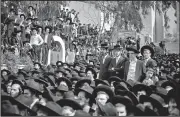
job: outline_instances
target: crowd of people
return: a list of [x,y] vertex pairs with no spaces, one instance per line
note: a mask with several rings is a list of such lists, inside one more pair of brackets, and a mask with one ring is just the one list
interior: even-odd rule
[[[32,12],[29,12],[30,16],[23,14],[20,15],[20,22],[19,26],[12,18],[15,14],[14,10],[10,9],[11,16],[6,19],[10,22],[6,24],[7,27],[11,26],[15,27],[11,33],[11,28],[7,28],[3,42],[5,51],[7,45],[12,47],[18,46],[21,54],[24,45],[32,46],[32,59],[34,62],[34,67],[32,70],[27,66],[21,69],[20,68],[16,74],[6,69],[1,70],[1,115],[4,116],[180,116],[180,77],[179,60],[180,54],[157,54],[154,48],[150,45],[145,45],[140,48],[130,37],[124,46],[123,42],[119,42],[115,45],[111,45],[107,42],[102,42],[99,48],[93,47],[93,41],[98,41],[94,38],[98,35],[98,30],[82,30],[78,33],[67,33],[66,26],[70,26],[76,22],[71,15],[62,14],[57,21],[68,24],[60,28],[56,26],[49,25],[41,26],[37,24],[32,23],[33,18]],[[74,61],[68,62],[57,61],[56,64],[45,65],[47,58],[47,50],[54,47],[54,43],[52,38],[52,34],[61,36],[67,42],[72,44],[72,46],[67,46],[70,51],[78,51]],[[84,43],[77,35],[91,35],[91,39],[86,39]],[[42,48],[43,60],[40,59],[40,48]],[[15,32],[15,38],[11,37]],[[28,24],[25,20],[25,17],[27,17]],[[19,45],[21,40],[22,42],[22,46]],[[31,5],[29,8],[34,9]],[[70,13],[74,13],[73,9]],[[42,29],[45,33],[41,33]],[[90,40],[90,43],[86,41]]]
[[[16,55],[23,56],[28,55],[26,54],[27,52],[29,57],[30,56],[33,61],[39,62],[43,64],[47,64],[47,57],[44,56],[47,55],[49,49],[53,50],[55,48],[56,44],[56,43],[52,37],[56,35],[61,37],[66,44],[66,50],[71,48],[72,42],[76,41],[78,45],[76,46],[78,46],[83,45],[81,46],[86,47],[89,45],[97,43],[97,38],[99,27],[94,25],[88,24],[83,24],[79,21],[78,16],[79,12],[76,13],[75,9],[70,10],[65,7],[62,9],[57,17],[48,18],[44,19],[38,19],[35,8],[33,6],[29,6],[27,10],[27,13],[24,13],[21,8],[15,7],[14,4],[10,4],[9,7],[5,1],[4,9],[3,10],[8,12],[4,12],[1,16],[2,16],[2,20],[1,24],[2,28],[1,32],[2,36],[2,43],[1,47],[3,52],[5,53],[7,51],[12,51],[16,53]],[[82,51],[77,47],[76,47],[77,52],[78,51]]]

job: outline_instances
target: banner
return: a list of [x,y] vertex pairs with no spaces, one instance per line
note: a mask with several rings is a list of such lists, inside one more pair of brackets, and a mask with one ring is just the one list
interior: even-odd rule
[[47,65],[52,64],[56,64],[57,61],[60,61],[65,62],[65,52],[66,52],[65,48],[65,44],[61,37],[57,36],[53,36],[54,41],[57,43],[60,43],[56,45],[59,45],[60,44],[59,50],[61,51],[49,50],[48,55],[48,61]]
[[50,63],[55,65],[57,61],[63,61],[63,57],[62,59],[61,54],[60,52],[52,51],[50,53],[51,60],[50,58]]

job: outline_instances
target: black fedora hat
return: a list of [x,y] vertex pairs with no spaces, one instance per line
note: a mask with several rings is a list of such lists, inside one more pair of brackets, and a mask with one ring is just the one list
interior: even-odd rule
[[55,87],[44,87],[45,90],[43,91],[42,96],[44,98],[48,101],[46,102],[50,101],[54,101],[54,102],[58,100],[56,96],[54,95],[52,91],[54,88]]
[[18,78],[16,74],[11,74],[9,75],[8,76],[8,80],[7,78],[8,81],[12,80],[12,81],[16,79],[18,79]]
[[56,92],[57,91],[64,92],[68,92],[69,90],[68,86],[61,85],[56,87],[54,87],[56,88],[52,90]]
[[31,31],[36,30],[38,33],[38,28],[37,27],[33,27],[32,26]]
[[23,86],[25,83],[22,81],[18,79],[16,79],[12,81],[12,85],[15,84],[19,84],[22,88]]
[[56,64],[56,66],[60,66],[58,65],[60,62],[61,66],[60,64],[61,67],[63,64],[63,62],[61,61],[57,61]]
[[62,112],[61,107],[61,106],[54,102],[50,101],[48,102],[47,102],[45,106],[44,106],[40,104],[36,104],[37,108],[40,109],[46,110],[48,112],[48,116],[61,116],[61,110]]
[[79,92],[82,91],[88,94],[88,97],[91,98],[93,91],[93,87],[92,89],[89,85],[89,88],[87,85],[86,87],[75,89],[75,95],[78,95]]
[[26,80],[26,85],[23,86],[23,89],[29,89],[36,92],[40,94],[42,94],[42,91],[40,86],[39,83],[36,82],[32,79],[28,80]]
[[85,71],[87,73],[89,71],[91,71],[94,75],[94,79],[98,78],[97,77],[97,74],[95,70],[93,68],[89,67],[87,67]]
[[[42,65],[38,62],[34,62],[34,65],[38,64],[40,67],[41,69],[42,67]],[[36,27],[36,29],[37,29],[37,28]]]
[[64,70],[69,72],[70,73],[73,71],[69,68],[64,68]]
[[124,48],[120,45],[115,45],[113,48],[113,50],[120,50]]
[[52,31],[52,27],[50,26],[46,26],[45,29],[46,32],[46,29],[49,29],[49,33],[53,32]]
[[24,17],[25,20],[26,18],[25,14],[20,14],[20,18],[21,16],[25,16]]
[[109,98],[113,98],[111,97],[114,96],[114,93],[110,87],[105,85],[101,85],[97,87],[96,87],[93,92],[93,96],[96,97],[98,92],[101,91],[106,92],[104,93],[108,94]]
[[100,83],[101,84],[109,86],[110,85],[107,80],[95,79],[95,84],[97,87]]
[[64,69],[60,68],[62,69],[58,69],[54,72],[57,73],[61,72],[65,77],[67,74]]
[[99,114],[102,116],[116,116],[116,109],[113,105],[112,103],[107,103],[104,105],[100,104],[102,103],[97,102],[97,105],[99,109]]
[[129,91],[125,91],[125,94],[122,96],[126,96],[129,97],[132,101],[134,105],[137,105],[139,102],[136,96],[133,92]]
[[131,47],[127,47],[126,50],[128,51],[132,51],[136,53],[140,53],[139,52],[137,49],[137,47],[133,46],[129,46]]
[[23,69],[19,69],[18,72],[18,74],[21,74],[25,77],[29,76],[27,75],[27,71]]
[[129,90],[131,90],[133,86],[132,85],[133,83],[129,81],[131,80],[126,81],[122,80],[119,82],[121,82],[125,83]]
[[74,77],[70,78],[71,82],[76,81],[82,80],[81,79],[81,77],[77,75],[78,76],[72,76]]
[[40,74],[42,72],[39,70],[35,70],[35,68],[32,72],[31,70],[32,75],[35,74]]
[[34,9],[34,7],[30,5],[29,7],[28,5],[28,10],[30,8]]
[[120,103],[126,106],[130,105],[134,105],[133,104],[132,100],[126,97],[118,95],[114,96],[111,100],[111,102],[113,105],[117,105],[115,104]]
[[143,110],[136,105],[137,106],[133,105],[129,104],[131,105],[127,105],[127,107],[126,107],[128,112],[131,113],[135,114],[133,115],[136,116],[144,116],[145,114]]
[[151,57],[155,56],[154,55],[154,50],[151,46],[147,45],[146,45],[142,47],[141,50],[141,52],[142,56],[145,49],[146,49],[150,50],[151,54]]
[[44,78],[40,77],[36,78],[33,78],[35,82],[37,82],[43,84],[47,87],[48,87],[48,83]]
[[119,90],[129,91],[128,87],[127,86],[124,82],[114,82],[113,84],[116,90],[118,90],[121,89]]
[[23,95],[21,95],[19,96],[11,102],[14,103],[14,104],[19,106],[19,107],[23,109],[27,109],[31,116],[36,116],[36,112],[34,112],[31,108],[30,110],[30,106],[32,102],[32,101],[28,99],[28,98]]
[[[168,95],[167,97],[168,92],[165,88],[158,86],[157,85],[156,90],[154,93],[158,95],[163,98],[164,101],[166,102],[168,99]],[[160,103],[165,103],[163,101]]]
[[113,81],[118,82],[122,81],[122,79],[116,76],[112,76],[108,78],[109,83],[111,83]]
[[171,81],[167,80],[161,84],[161,87],[166,88],[167,86],[171,86],[174,90],[175,89],[177,88],[175,83]]
[[46,80],[47,81],[52,85],[50,86],[56,86],[56,80],[54,76],[55,75],[53,75],[47,74],[49,75],[44,75],[44,77]]
[[163,101],[162,97],[158,96],[160,95],[154,94],[149,95],[151,96],[141,95],[139,100],[141,104],[142,103],[147,102],[151,102],[153,106],[153,107],[157,107],[159,109],[163,108]]
[[61,84],[59,83],[63,81],[66,82],[69,88],[72,88],[72,84],[70,80],[68,78],[62,77],[57,80],[57,82],[58,86]]
[[23,109],[27,109],[28,113],[29,111],[32,116],[36,116],[36,112],[35,112],[29,108],[31,103],[33,102],[27,98],[23,95],[18,96],[16,99],[10,96],[6,96],[8,95],[4,96],[6,95],[2,95],[2,100],[9,100],[10,101],[12,105],[17,105],[19,108]]
[[87,83],[90,85],[91,84],[91,80],[86,78],[84,79],[79,80],[76,84],[75,86],[75,90],[76,89],[80,88],[82,85],[82,84]]
[[151,95],[152,91],[152,89],[150,87],[143,84],[137,84],[133,86],[132,90],[136,95],[138,91],[144,90],[145,91],[147,95]]
[[10,71],[6,69],[2,69],[1,71],[1,75],[3,72],[7,72],[7,74],[8,76],[11,72]]
[[82,110],[82,108],[80,104],[76,101],[72,99],[62,99],[56,102],[56,103],[60,105],[62,107],[67,106],[71,107],[75,110]]
[[17,110],[12,104],[10,100],[6,99],[8,100],[1,100],[1,115],[4,116],[21,116]]
[[177,101],[175,102],[179,102],[176,100],[180,100],[178,98],[178,92],[174,89],[170,89],[172,90],[168,91],[167,97],[168,97],[167,103],[171,98],[173,98]]

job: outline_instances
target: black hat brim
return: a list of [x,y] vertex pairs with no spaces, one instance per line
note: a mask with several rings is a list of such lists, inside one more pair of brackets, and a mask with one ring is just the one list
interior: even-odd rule
[[98,84],[101,84],[109,86],[110,84],[100,79],[95,79],[95,85],[98,86]]
[[64,77],[60,78],[57,80],[58,85],[59,85],[61,81],[65,81],[70,89],[72,86],[72,84],[70,80],[66,78],[62,78]]
[[76,83],[75,88],[78,89],[82,84],[87,82],[90,86],[91,82],[91,80],[89,79],[81,79],[83,80],[80,80]]
[[148,95],[150,95],[152,93],[152,89],[149,87],[145,85],[141,84],[136,84],[138,85],[134,85],[132,89],[132,90],[135,94],[139,91],[141,90],[145,90]]
[[140,98],[140,103],[147,102],[151,102],[154,107],[161,108],[163,107],[161,103],[160,103],[156,100],[150,97],[145,95],[141,95]]
[[110,84],[112,81],[119,82],[123,80],[116,76],[111,76],[108,80]]
[[61,107],[68,106],[72,107],[74,110],[82,110],[82,108],[80,104],[74,100],[70,99],[62,99],[56,102],[56,103],[60,105]]
[[97,94],[99,91],[103,91],[108,94],[108,95],[110,98],[114,96],[114,93],[110,87],[105,85],[101,85],[97,87],[96,87],[93,92],[93,95],[96,99]]
[[111,103],[112,101],[113,106],[114,105],[118,103],[120,103],[126,106],[130,105],[131,103],[132,105],[132,101],[127,98],[126,98],[123,96],[117,95],[113,97]]

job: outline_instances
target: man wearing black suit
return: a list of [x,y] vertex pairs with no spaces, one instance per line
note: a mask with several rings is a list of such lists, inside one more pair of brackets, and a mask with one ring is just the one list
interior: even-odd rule
[[144,76],[146,71],[145,70],[145,64],[144,66],[143,61],[137,59],[136,57],[139,52],[135,47],[128,47],[127,50],[128,51],[127,55],[129,59],[129,60],[125,62],[124,71],[124,79],[125,81],[130,80],[132,80],[136,82],[139,81],[137,82],[141,82],[143,77]]
[[110,77],[111,76],[117,76],[121,78],[122,80],[124,76],[124,75],[123,71],[124,73],[124,64],[126,60],[127,62],[127,58],[123,57],[122,54],[123,47],[119,45],[115,45],[113,50],[114,56],[113,60],[112,58],[109,66]]
[[153,48],[147,45],[143,46],[141,49],[141,53],[144,58],[144,61],[143,59],[144,65],[147,67],[145,68],[149,68],[149,67],[154,69],[154,67],[155,69],[157,65],[156,61],[151,58],[152,57],[154,56],[154,52]]
[[101,50],[102,56],[100,58],[100,66],[99,79],[106,80],[108,79],[109,75],[108,70],[111,59],[111,58],[108,51],[108,46],[105,42],[105,44],[101,44]]

